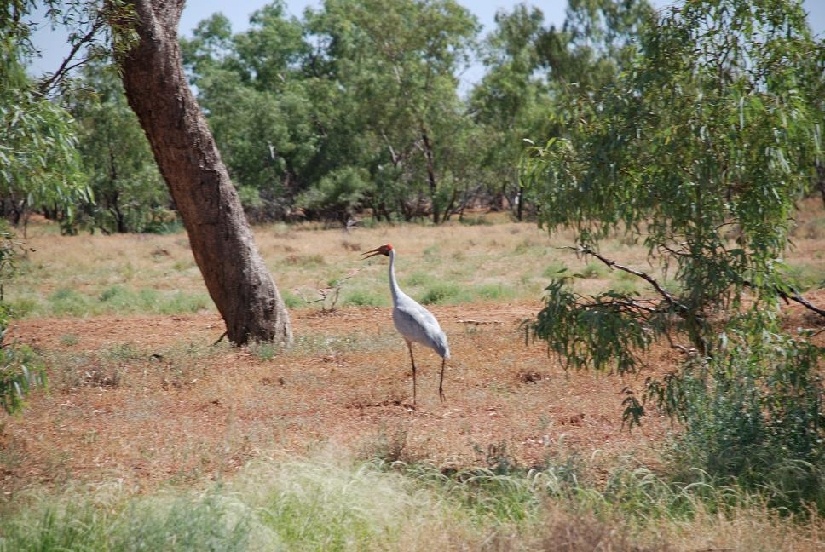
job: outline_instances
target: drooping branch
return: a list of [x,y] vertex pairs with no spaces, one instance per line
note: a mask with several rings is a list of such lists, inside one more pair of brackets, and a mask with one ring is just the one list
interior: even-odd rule
[[[709,352],[709,345],[705,336],[706,316],[701,310],[693,309],[681,302],[669,292],[652,276],[645,272],[628,267],[606,257],[589,247],[581,245],[575,248],[568,247],[567,249],[572,249],[580,255],[591,255],[609,267],[634,275],[649,283],[664,300],[665,304],[682,319],[691,341],[702,356],[707,356]],[[661,309],[648,310],[648,314],[661,314]],[[633,306],[638,310],[638,304]]]
[[825,317],[825,310],[815,306],[808,300],[794,290],[790,295],[781,289],[777,289],[777,293],[784,299],[796,302],[820,316]]
[[43,96],[47,96],[58,82],[62,81],[69,72],[74,69],[85,64],[89,60],[85,59],[77,59],[76,57],[82,48],[93,43],[98,35],[106,26],[106,22],[102,16],[98,15],[88,32],[78,40],[72,43],[70,52],[63,60],[59,68],[47,78],[40,82],[38,88],[39,93]]
[[[825,317],[825,310],[814,305],[807,299],[794,289],[790,287],[790,292],[787,291],[778,286],[774,286],[773,289],[776,294],[782,299],[787,302],[792,301],[800,304],[804,307],[820,316]],[[754,284],[748,280],[742,280],[742,285],[752,288],[757,288]]]
[[654,278],[646,273],[620,264],[606,257],[589,247],[581,245],[575,248],[571,247],[565,248],[576,251],[579,255],[588,255],[594,257],[609,267],[632,274],[648,282],[665,301],[681,315],[683,315],[689,312],[688,307],[678,301],[671,293],[664,289],[660,283]]
[[[605,257],[591,248],[584,246],[579,246],[574,248],[570,247],[564,248],[573,250],[580,254],[593,256],[609,267],[632,274],[648,282],[680,315],[688,312],[688,308],[679,302],[659,284],[657,280],[648,274],[644,272],[625,266]],[[792,301],[797,303],[820,316],[825,317],[825,310],[813,304],[797,291],[791,288],[789,292],[778,286],[774,286],[774,292],[781,298],[786,301]],[[741,285],[752,288],[757,288],[751,281],[744,279],[740,280]],[[676,253],[672,249],[666,248],[670,253]]]

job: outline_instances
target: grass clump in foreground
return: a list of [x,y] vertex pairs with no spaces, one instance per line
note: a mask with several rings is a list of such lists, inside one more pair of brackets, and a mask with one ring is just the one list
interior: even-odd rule
[[331,454],[311,460],[272,460],[254,463],[232,480],[216,484],[204,491],[170,489],[139,497],[104,485],[93,492],[75,489],[56,494],[19,496],[0,510],[0,550],[274,550],[609,550],[620,551],[717,549],[736,550],[814,550],[820,544],[815,537],[819,519],[807,520],[808,525],[777,521],[776,514],[732,488],[670,485],[646,470],[621,470],[602,490],[579,479],[568,462],[541,470],[501,472],[490,468],[447,473],[425,464],[354,462]]

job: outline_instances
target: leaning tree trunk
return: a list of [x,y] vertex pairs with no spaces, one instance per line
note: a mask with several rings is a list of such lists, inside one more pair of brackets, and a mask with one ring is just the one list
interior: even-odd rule
[[133,0],[139,42],[119,58],[127,98],[147,136],[160,171],[165,179],[188,234],[193,254],[210,294],[225,322],[229,340],[237,345],[251,341],[279,341],[288,345],[292,339],[289,315],[274,282],[257,250],[237,193],[230,180],[206,121],[188,85],[182,65],[177,29],[185,0]]

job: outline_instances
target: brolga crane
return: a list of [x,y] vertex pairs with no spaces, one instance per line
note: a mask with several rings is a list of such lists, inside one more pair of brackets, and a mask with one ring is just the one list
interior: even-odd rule
[[443,379],[446,360],[450,358],[449,348],[446,335],[442,330],[436,318],[426,309],[403,292],[399,287],[396,280],[394,267],[395,257],[395,250],[391,244],[385,244],[373,250],[363,253],[362,260],[379,255],[390,257],[389,268],[389,281],[393,302],[393,309],[392,314],[395,327],[405,340],[409,350],[411,362],[413,383],[413,408],[416,404],[416,367],[414,361],[412,343],[419,343],[434,350],[442,359],[439,383],[439,397],[444,402]]

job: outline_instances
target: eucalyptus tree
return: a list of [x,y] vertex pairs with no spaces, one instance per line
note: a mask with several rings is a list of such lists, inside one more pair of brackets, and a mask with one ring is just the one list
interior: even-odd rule
[[234,34],[227,19],[219,13],[198,24],[191,40],[183,40],[184,61],[215,136],[248,213],[258,213],[259,218],[282,217],[295,205],[305,208],[310,216],[317,217],[348,208],[358,208],[363,197],[359,191],[369,185],[363,175],[361,150],[352,108],[318,64],[318,58],[304,39],[305,26],[293,18],[287,18],[284,2],[269,3],[251,16],[249,30]]
[[[318,51],[313,58],[319,79],[331,83],[325,94],[334,93],[347,108],[344,135],[357,137],[359,165],[367,170],[378,186],[367,199],[376,212],[392,211],[393,204],[408,217],[418,215],[427,201],[434,221],[439,223],[453,196],[444,186],[459,174],[446,165],[446,150],[465,126],[458,124],[463,114],[457,91],[457,73],[468,61],[478,27],[475,17],[453,0],[327,0],[320,11],[308,10],[305,14],[306,24]],[[336,155],[334,170],[347,170],[348,159]],[[333,142],[327,145],[346,151],[345,144]]]
[[473,88],[470,98],[470,109],[475,121],[486,129],[487,136],[485,164],[503,187],[502,191],[515,206],[520,220],[525,202],[524,189],[518,181],[519,159],[533,137],[548,135],[558,135],[564,131],[555,122],[553,115],[564,111],[571,92],[587,96],[614,81],[627,62],[632,43],[652,10],[646,0],[617,1],[613,0],[569,0],[565,20],[560,27],[545,22],[542,10],[527,4],[518,4],[509,11],[502,9],[495,15],[495,27],[485,38],[482,48],[482,61],[487,70],[481,82]]
[[45,208],[67,220],[72,219],[74,203],[91,198],[82,178],[80,160],[76,148],[77,140],[71,115],[59,105],[39,94],[35,84],[26,74],[20,57],[19,38],[13,28],[0,27],[0,193],[16,224],[32,208]]
[[90,220],[87,224],[108,233],[144,232],[159,226],[170,205],[169,193],[154,161],[149,145],[133,111],[128,106],[116,67],[109,63],[93,62],[85,65],[74,85],[60,97],[75,118],[79,136],[77,148],[81,156],[85,176],[94,195],[94,200],[82,206]]
[[116,58],[121,69],[126,96],[148,138],[152,151],[187,231],[195,260],[203,276],[208,290],[226,324],[228,339],[237,345],[251,341],[277,341],[290,344],[292,336],[290,319],[282,298],[256,247],[237,192],[230,178],[204,116],[187,83],[177,31],[185,1],[136,0],[125,3],[134,12],[133,27],[138,39],[121,52],[116,52]]
[[148,139],[152,153],[188,234],[194,258],[201,271],[207,288],[226,324],[229,341],[242,345],[251,340],[290,343],[292,337],[290,320],[283,301],[257,249],[239,200],[202,113],[188,85],[182,64],[177,32],[184,1],[136,0],[110,0],[99,2],[44,0],[41,5],[37,1],[16,0],[0,13],[0,24],[28,32],[29,26],[19,24],[21,17],[39,5],[45,6],[53,22],[65,25],[69,33],[70,52],[57,71],[43,79],[40,88],[41,94],[53,89],[77,64],[98,56],[113,56],[121,72],[126,97]]
[[[681,450],[706,472],[756,487],[771,486],[776,504],[797,505],[811,499],[824,506],[825,486],[818,475],[824,468],[822,390],[818,375],[821,352],[804,332],[793,335],[784,332],[778,313],[782,299],[801,302],[820,316],[825,313],[796,292],[781,260],[787,247],[796,201],[811,190],[813,168],[821,153],[821,128],[812,86],[821,75],[814,61],[821,59],[823,44],[813,41],[801,4],[793,0],[767,0],[758,4],[742,0],[710,0],[667,9],[640,37],[638,56],[611,86],[587,96],[569,95],[563,134],[534,149],[524,176],[541,204],[540,223],[550,231],[569,226],[577,232],[574,248],[638,279],[641,293],[612,291],[588,298],[576,293],[568,274],[560,274],[547,288],[546,305],[532,325],[533,332],[572,367],[612,368],[622,372],[640,370],[640,353],[664,336],[683,357],[677,369],[662,380],[648,379],[646,396],[687,425]],[[600,250],[601,241],[617,232],[646,245],[651,265],[664,272],[631,266]],[[644,401],[629,393],[626,414],[631,422],[644,412]]]
[[482,145],[485,156],[483,164],[491,175],[491,186],[500,186],[500,193],[517,207],[518,219],[522,218],[523,201],[518,173],[518,161],[528,139],[542,132],[547,113],[552,107],[548,85],[544,74],[539,70],[541,62],[537,48],[538,43],[546,31],[544,27],[544,15],[540,9],[520,3],[509,12],[500,9],[495,16],[496,27],[486,37],[482,46],[482,62],[487,70],[481,81],[472,89],[469,100],[471,116],[476,123],[484,128],[487,139]]
[[536,42],[535,47],[541,66],[549,71],[551,80],[558,84],[572,85],[584,94],[610,84],[621,70],[625,68],[636,50],[636,43],[641,32],[655,11],[647,0],[568,0],[564,23],[559,27],[552,25],[541,34]]
[[249,30],[235,34],[226,18],[219,13],[199,23],[191,39],[182,40],[184,63],[190,74],[190,80],[197,88],[199,102],[208,115],[209,123],[226,163],[231,177],[238,188],[247,211],[258,219],[284,215],[295,195],[300,193],[307,178],[305,173],[315,152],[316,134],[312,124],[312,106],[306,90],[302,66],[309,47],[303,40],[303,26],[294,18],[287,17],[284,2],[271,2],[251,15]]

